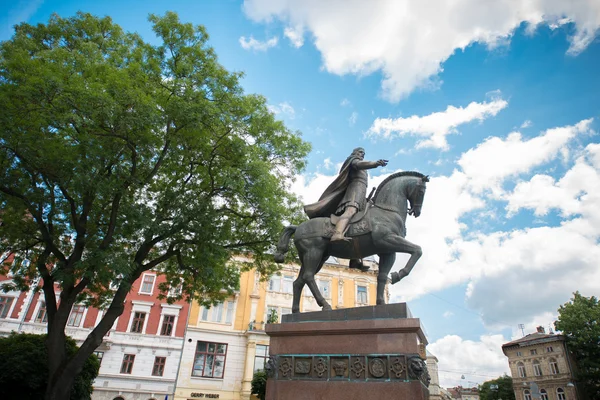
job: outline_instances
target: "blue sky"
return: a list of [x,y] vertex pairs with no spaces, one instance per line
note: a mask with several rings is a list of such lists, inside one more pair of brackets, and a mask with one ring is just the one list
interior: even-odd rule
[[[0,41],[10,38],[13,24],[46,22],[53,12],[67,18],[79,10],[110,17],[127,31],[136,31],[149,41],[156,40],[146,19],[150,13],[177,12],[183,21],[206,26],[221,62],[227,69],[246,72],[242,82],[247,92],[264,94],[275,114],[314,145],[306,171],[291,187],[308,202],[315,200],[336,174],[337,167],[355,146],[364,146],[369,159],[389,159],[387,168],[370,171],[371,187],[397,170],[416,170],[431,176],[422,216],[408,221],[407,239],[422,246],[425,253],[409,277],[392,288],[393,301],[407,301],[414,315],[420,317],[430,338],[429,350],[439,358],[442,386],[468,385],[498,376],[509,369],[499,345],[522,335],[517,324],[524,324],[526,333],[543,324],[547,328],[556,317],[556,310],[576,289],[588,296],[600,293],[599,255],[600,193],[600,149],[598,134],[600,114],[600,41],[596,35],[600,26],[600,3],[594,0],[571,2],[552,0],[541,2],[483,1],[443,2],[312,0],[297,2],[283,0],[209,1],[45,1],[6,1],[0,14]],[[395,270],[406,259],[399,257]]]

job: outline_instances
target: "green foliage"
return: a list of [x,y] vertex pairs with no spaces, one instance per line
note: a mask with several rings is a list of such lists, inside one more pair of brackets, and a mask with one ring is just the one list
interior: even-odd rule
[[515,396],[513,388],[512,378],[505,374],[504,376],[491,380],[485,382],[479,386],[479,392],[480,400],[496,400],[500,399],[505,400],[515,400]]
[[[239,82],[242,73],[230,72],[219,64],[204,27],[180,22],[176,13],[168,12],[163,16],[151,15],[149,19],[157,38],[150,44],[136,34],[125,32],[108,17],[100,18],[82,12],[68,19],[53,15],[46,24],[16,26],[13,38],[0,44],[0,210],[0,255],[7,251],[26,255],[32,265],[3,265],[0,273],[12,270],[14,287],[23,290],[41,276],[48,308],[48,339],[55,344],[62,341],[60,333],[75,301],[97,306],[111,304],[96,335],[81,345],[86,353],[77,358],[77,371],[122,310],[122,304],[132,284],[143,272],[151,269],[166,275],[167,282],[158,286],[165,297],[169,289],[181,288],[181,294],[167,301],[195,298],[205,304],[220,301],[239,287],[239,267],[228,262],[235,253],[252,254],[252,268],[269,275],[276,267],[270,254],[285,222],[297,220],[301,207],[288,185],[304,167],[310,146],[269,112],[264,96],[244,93]],[[60,374],[63,355],[56,354],[53,371]],[[54,284],[60,285],[60,304],[55,302]]]
[[579,387],[590,400],[600,398],[600,304],[595,296],[588,297],[582,296],[579,292],[575,292],[572,299],[559,307],[559,314],[558,319],[555,323],[555,328],[565,336],[568,348],[576,360],[575,374]]
[[271,324],[276,323],[278,323],[279,320],[277,311],[275,309],[271,309],[271,310],[268,316],[267,317],[267,323]]
[[259,400],[265,400],[266,393],[267,379],[267,373],[263,370],[259,370],[254,373],[253,378],[251,382],[251,393],[257,396]]
[[[24,334],[13,333],[9,337],[0,338],[0,398],[4,399],[37,400],[44,398],[48,376],[47,364],[46,335]],[[70,399],[75,400],[89,399],[93,390],[92,384],[98,373],[100,363],[96,356],[92,355],[87,360],[82,371],[76,378]],[[78,349],[74,339],[68,338],[66,342],[66,353],[73,354]]]
[[241,74],[229,72],[218,63],[216,54],[209,44],[205,27],[181,23],[174,12],[161,16],[151,15],[149,19],[158,38],[159,45],[146,44],[137,34],[126,33],[110,19],[79,13],[73,18],[52,17],[47,25],[18,24],[14,37],[0,45],[0,122],[3,127],[0,142],[0,205],[3,209],[0,251],[27,252],[29,259],[39,259],[48,251],[43,264],[28,269],[13,267],[17,276],[35,277],[47,265],[57,263],[51,279],[68,287],[86,277],[89,281],[81,293],[91,305],[111,299],[110,282],[129,283],[142,272],[153,267],[165,273],[169,282],[161,288],[165,291],[182,283],[184,295],[218,300],[237,288],[238,268],[224,266],[234,252],[251,252],[258,270],[271,273],[273,266],[267,254],[282,228],[282,222],[296,219],[300,208],[296,198],[288,190],[287,183],[303,169],[310,146],[273,116],[262,96],[245,94],[239,82]]

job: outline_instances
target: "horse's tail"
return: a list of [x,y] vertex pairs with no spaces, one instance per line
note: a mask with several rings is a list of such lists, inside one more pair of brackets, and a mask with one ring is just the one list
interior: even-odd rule
[[274,256],[275,263],[283,263],[285,255],[289,249],[289,242],[291,237],[295,232],[298,226],[294,225],[290,225],[285,228],[284,229],[280,237],[279,241],[277,245],[277,250]]

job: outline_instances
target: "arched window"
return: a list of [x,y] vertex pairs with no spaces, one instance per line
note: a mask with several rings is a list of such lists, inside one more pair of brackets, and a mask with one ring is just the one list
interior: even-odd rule
[[523,378],[526,377],[526,373],[524,364],[521,362],[520,361],[517,365],[519,377]]
[[112,400],[125,400],[123,397],[119,396],[117,397],[116,397]]
[[524,400],[532,400],[532,398],[529,390],[525,390],[524,393]]
[[552,357],[549,361],[551,373],[554,374],[559,374],[559,370],[557,361],[553,358]]
[[558,388],[557,391],[557,399],[560,400],[566,400],[566,396],[565,392],[562,388]]
[[533,363],[533,368],[535,377],[536,376],[540,376],[542,375],[542,371],[540,363],[538,360],[534,360]]
[[542,389],[540,390],[541,400],[549,400],[547,392],[545,389]]

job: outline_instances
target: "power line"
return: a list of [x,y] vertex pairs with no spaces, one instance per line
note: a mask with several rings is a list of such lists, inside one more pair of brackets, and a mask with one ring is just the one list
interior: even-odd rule
[[455,374],[466,375],[483,377],[488,378],[496,378],[499,376],[497,375],[491,375],[476,373],[471,373],[454,371],[448,370],[438,369],[438,371],[450,373]]

